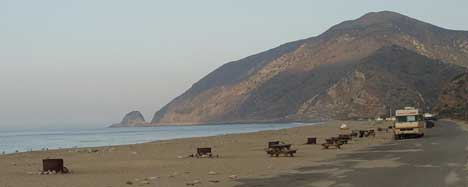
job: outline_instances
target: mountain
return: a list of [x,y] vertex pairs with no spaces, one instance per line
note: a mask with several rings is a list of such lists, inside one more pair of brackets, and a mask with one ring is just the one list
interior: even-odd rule
[[192,87],[155,113],[151,123],[156,124],[189,124],[212,123],[289,121],[315,119],[341,119],[374,117],[386,114],[389,110],[408,105],[415,105],[425,109],[432,109],[444,85],[468,66],[468,32],[444,29],[394,12],[384,11],[369,13],[355,20],[346,21],[332,27],[321,35],[285,44],[273,49],[236,61],[225,64],[195,83]]
[[457,76],[450,81],[450,83],[445,86],[440,96],[437,104],[434,110],[442,117],[448,117],[461,119],[468,120],[468,69],[464,73]]
[[113,127],[121,127],[138,126],[143,126],[147,125],[147,124],[141,112],[137,111],[133,111],[126,114],[120,123],[114,124],[110,126]]

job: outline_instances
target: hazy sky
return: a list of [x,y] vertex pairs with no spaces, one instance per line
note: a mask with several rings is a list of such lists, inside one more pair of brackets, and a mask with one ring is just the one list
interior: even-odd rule
[[165,1],[153,0],[39,0],[0,0],[0,128],[79,127],[103,127],[120,121],[124,114],[132,110],[141,110],[147,120],[161,107],[188,88],[203,76],[226,62],[236,60],[274,47],[286,42],[318,35],[331,26],[348,19],[354,19],[370,11],[391,10],[450,29],[468,30],[468,0],[429,1],[425,0],[348,0],[334,1],[294,0],[289,1],[261,0],[208,0],[186,1],[170,0]]

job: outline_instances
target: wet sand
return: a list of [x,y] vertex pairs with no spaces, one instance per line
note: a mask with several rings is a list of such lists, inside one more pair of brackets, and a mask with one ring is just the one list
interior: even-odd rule
[[[141,144],[106,147],[55,150],[13,154],[0,156],[0,187],[45,186],[51,187],[60,186],[74,187],[95,186],[111,187],[124,186],[159,186],[166,187],[197,186],[231,186],[242,185],[242,181],[252,178],[264,178],[297,172],[296,168],[312,167],[323,163],[319,161],[329,160],[344,154],[391,141],[391,132],[377,132],[376,138],[368,138],[356,139],[338,149],[323,150],[319,144],[323,143],[326,138],[342,133],[348,133],[353,129],[364,129],[390,126],[391,122],[378,122],[334,121],[317,125],[272,131],[196,138],[188,138],[147,143]],[[268,141],[275,141],[277,140],[293,144],[293,148],[299,150],[295,157],[269,157],[264,150]],[[65,166],[71,170],[71,174],[39,175],[43,158],[64,158]],[[196,147],[212,147],[214,154],[221,156],[218,158],[191,158],[186,156],[196,153]],[[317,137],[318,145],[305,145],[307,137]],[[340,130],[339,126],[343,123],[347,123],[349,130]]]

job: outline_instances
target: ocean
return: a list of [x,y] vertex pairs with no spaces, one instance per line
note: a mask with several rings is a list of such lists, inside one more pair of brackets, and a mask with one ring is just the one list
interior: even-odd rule
[[241,133],[254,132],[269,130],[276,130],[301,126],[317,124],[315,123],[272,123],[268,124],[234,124],[212,125],[182,126],[135,127],[121,128],[74,129],[40,130],[22,130],[0,131],[0,154],[7,154],[17,152],[35,151],[45,149],[75,148],[86,147],[93,147],[117,145],[136,144],[160,140],[164,140],[182,138],[212,136],[217,135]]

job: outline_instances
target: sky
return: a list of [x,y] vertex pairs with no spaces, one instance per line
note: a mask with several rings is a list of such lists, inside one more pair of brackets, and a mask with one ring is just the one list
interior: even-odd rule
[[11,128],[87,128],[104,127],[120,121],[124,114],[133,110],[140,110],[147,120],[151,120],[153,114],[171,100],[185,91],[194,83],[224,63],[237,60],[288,42],[318,35],[330,27],[343,21],[358,18],[366,13],[385,10],[395,11],[442,27],[458,30],[468,30],[468,0],[457,0],[433,1],[425,0],[341,0],[331,1],[297,0],[292,1],[258,0],[200,0],[196,1],[166,0],[33,0],[0,0],[0,130]]

